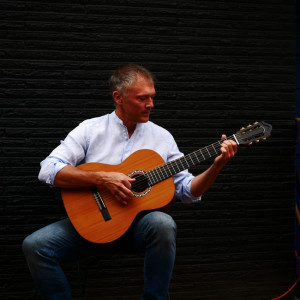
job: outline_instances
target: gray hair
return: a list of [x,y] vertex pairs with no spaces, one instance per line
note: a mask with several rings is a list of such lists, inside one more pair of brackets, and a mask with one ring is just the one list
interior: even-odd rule
[[125,98],[127,96],[127,92],[129,88],[133,87],[133,86],[137,80],[138,76],[141,76],[151,81],[155,82],[155,77],[152,73],[142,66],[135,64],[128,64],[121,67],[114,71],[110,77],[109,81],[109,85],[112,92],[116,91],[120,92]]

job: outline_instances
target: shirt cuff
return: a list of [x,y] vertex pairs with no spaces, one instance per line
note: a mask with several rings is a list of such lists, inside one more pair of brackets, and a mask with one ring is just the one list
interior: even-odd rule
[[49,158],[48,158],[41,162],[41,168],[38,178],[39,176],[39,180],[52,186],[54,186],[54,182],[56,174],[63,168],[68,164],[65,162]]
[[186,184],[183,185],[184,189],[184,191],[181,197],[181,201],[184,203],[191,203],[200,202],[202,198],[202,196],[196,197],[191,193],[191,183],[194,176],[190,176],[187,178],[185,178]]
[[57,173],[66,166],[67,166],[67,164],[62,162],[57,162],[53,164],[52,169],[48,178],[46,182],[48,184],[52,184],[50,185],[54,186],[54,181]]

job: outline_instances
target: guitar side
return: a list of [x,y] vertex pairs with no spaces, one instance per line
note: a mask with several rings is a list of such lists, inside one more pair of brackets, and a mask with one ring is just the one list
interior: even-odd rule
[[[81,236],[90,241],[96,243],[104,244],[112,242],[124,235],[130,227],[138,214],[143,211],[164,209],[172,202],[175,192],[175,187],[172,177],[156,184],[151,188],[150,192],[140,197],[134,197],[124,206],[119,201],[115,200],[111,193],[106,189],[99,190],[111,219],[105,220],[99,208],[89,187],[83,188],[70,188],[62,190],[62,196],[64,205],[67,213],[74,227]],[[144,149],[134,153],[125,160],[120,165],[112,165],[97,163],[88,163],[78,166],[79,169],[94,171],[119,172],[123,173],[127,175],[136,170],[148,171],[165,163],[161,156],[151,150]]]

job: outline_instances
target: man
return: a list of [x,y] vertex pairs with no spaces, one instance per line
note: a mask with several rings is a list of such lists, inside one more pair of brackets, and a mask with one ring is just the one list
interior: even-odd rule
[[[78,127],[71,131],[64,141],[41,163],[40,180],[54,186],[63,188],[96,186],[100,189],[104,187],[124,206],[124,210],[133,197],[130,185],[136,180],[124,174],[116,172],[90,171],[75,168],[80,164],[90,162],[99,162],[112,165],[118,165],[134,152],[140,149],[150,149],[156,151],[167,162],[182,156],[171,134],[166,130],[149,121],[151,110],[154,106],[155,89],[154,82],[154,77],[148,70],[138,65],[130,64],[122,67],[115,71],[110,78],[110,85],[115,105],[115,111],[110,114],[84,121]],[[94,246],[79,235],[70,223],[69,219],[64,219],[39,230],[26,238],[23,243],[23,248],[31,273],[43,299],[71,299],[71,292],[65,276],[60,266],[61,262],[72,259],[77,259],[88,253]],[[166,299],[174,263],[176,248],[176,225],[172,218],[166,213],[155,211],[142,216],[129,231],[122,243],[135,251],[145,251],[144,270],[144,292],[141,299]],[[202,194],[211,186],[219,172],[236,153],[237,145],[233,141],[225,140],[226,136],[222,135],[223,141],[220,150],[220,155],[216,157],[212,165],[203,173],[195,177],[186,170],[173,176],[176,197],[187,203],[200,201]]]

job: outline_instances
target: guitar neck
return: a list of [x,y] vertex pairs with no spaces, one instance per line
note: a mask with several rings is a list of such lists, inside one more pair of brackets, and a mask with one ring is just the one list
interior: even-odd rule
[[[160,182],[184,170],[188,169],[193,166],[199,164],[204,161],[220,154],[220,147],[224,140],[222,140],[205,147],[195,151],[189,154],[167,163],[149,171],[144,174],[148,179],[150,185],[152,186],[159,182]],[[235,135],[233,135],[225,139],[228,140],[233,140],[239,144],[237,139]]]

